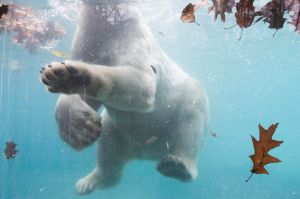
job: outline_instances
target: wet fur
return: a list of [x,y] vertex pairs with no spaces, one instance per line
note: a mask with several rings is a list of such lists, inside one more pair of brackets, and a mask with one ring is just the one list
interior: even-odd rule
[[[87,194],[98,188],[102,189],[114,186],[120,181],[124,165],[131,159],[149,159],[157,161],[157,169],[161,174],[185,182],[192,181],[197,175],[197,153],[202,141],[207,119],[208,101],[204,91],[196,80],[192,79],[184,72],[162,51],[135,5],[125,3],[109,5],[103,1],[87,1],[82,6],[79,22],[72,45],[72,61],[66,61],[62,63],[52,63],[44,67],[41,78],[49,91],[62,93],[58,99],[56,107],[56,117],[62,139],[75,149],[80,150],[90,145],[97,139],[97,164],[92,172],[75,183],[78,194]],[[97,2],[100,8],[111,9],[116,13],[113,21],[109,21],[107,13],[96,7]],[[101,106],[105,106],[101,114],[101,124],[97,111]],[[74,84],[74,78],[80,81]],[[148,141],[154,137],[153,142]],[[59,69],[61,74],[57,76]]]

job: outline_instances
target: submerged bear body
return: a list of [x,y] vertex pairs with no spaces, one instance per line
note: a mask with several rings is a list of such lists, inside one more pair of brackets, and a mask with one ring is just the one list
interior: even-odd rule
[[[74,148],[79,150],[85,148],[97,140],[97,165],[92,172],[77,182],[76,186],[78,194],[87,194],[98,188],[107,188],[117,184],[121,178],[124,165],[131,159],[148,159],[157,161],[157,170],[162,174],[185,182],[194,179],[197,175],[197,153],[200,146],[207,120],[208,101],[204,91],[197,81],[188,76],[162,51],[135,5],[131,3],[118,1],[86,0],[82,6],[79,23],[72,43],[71,60],[63,63],[53,63],[45,67],[41,77],[48,90],[55,93],[62,93],[57,101],[56,112],[56,117],[62,139]],[[97,110],[104,107],[100,117]]]

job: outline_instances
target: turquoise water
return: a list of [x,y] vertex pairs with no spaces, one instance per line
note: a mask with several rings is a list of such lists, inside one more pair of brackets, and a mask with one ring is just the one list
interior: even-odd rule
[[[300,110],[300,65],[299,61],[300,51],[300,35],[296,34],[290,26],[286,25],[272,38],[273,31],[261,22],[245,30],[241,41],[237,41],[241,30],[236,27],[228,30],[223,29],[234,24],[234,15],[229,16],[226,23],[212,22],[212,17],[207,14],[206,8],[197,13],[199,26],[192,24],[183,24],[178,18],[182,8],[189,2],[182,0],[176,0],[170,3],[166,0],[156,4],[147,2],[147,9],[141,5],[148,22],[162,47],[174,61],[180,64],[182,68],[195,78],[201,81],[207,91],[210,102],[210,118],[209,131],[214,130],[217,134],[217,138],[207,135],[202,149],[199,155],[199,177],[192,183],[185,184],[161,176],[155,169],[155,163],[148,161],[133,161],[126,166],[121,183],[115,188],[92,193],[84,198],[165,199],[187,198],[222,199],[269,199],[287,199],[300,198],[300,124],[299,120]],[[77,179],[91,170],[95,164],[95,145],[81,152],[76,152],[62,142],[58,134],[54,116],[54,108],[57,96],[46,92],[38,78],[40,68],[48,62],[64,60],[46,51],[41,50],[34,54],[29,54],[24,48],[12,44],[8,34],[0,34],[1,81],[0,106],[0,150],[4,150],[6,141],[13,140],[17,145],[19,152],[15,159],[7,160],[3,157],[0,158],[0,199],[73,199],[83,197],[76,195],[74,185]],[[249,182],[244,181],[249,177],[252,164],[248,156],[254,153],[250,135],[258,136],[258,123],[266,127],[276,122],[280,123],[273,138],[285,141],[279,148],[274,149],[270,153],[281,160],[281,163],[266,165],[270,175],[254,175]],[[66,26],[67,34],[56,48],[68,53],[75,24],[61,19],[62,24]],[[22,1],[23,4],[36,6],[34,1]],[[161,9],[157,14],[152,11]],[[42,4],[36,7],[44,9]]]

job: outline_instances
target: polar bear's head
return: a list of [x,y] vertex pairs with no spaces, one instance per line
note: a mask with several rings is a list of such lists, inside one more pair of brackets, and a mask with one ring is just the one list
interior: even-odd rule
[[92,5],[101,5],[114,4],[130,2],[133,0],[82,0],[85,4]]

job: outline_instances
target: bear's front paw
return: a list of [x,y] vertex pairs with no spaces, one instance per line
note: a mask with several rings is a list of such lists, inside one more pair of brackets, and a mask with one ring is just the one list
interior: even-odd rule
[[[101,131],[100,122],[96,121],[92,121],[88,120],[83,124],[74,125],[71,129],[66,130],[66,129],[60,131],[60,134],[64,141],[70,145],[72,147],[77,150],[81,150],[89,146],[95,142],[99,137]],[[77,126],[78,128],[75,127]]]
[[85,113],[78,113],[81,114],[85,115],[83,116],[70,116],[69,120],[66,124],[65,122],[64,124],[65,120],[59,120],[58,122],[60,129],[60,134],[63,140],[76,150],[81,150],[89,146],[94,143],[96,139],[100,136],[101,130],[101,120],[100,118],[95,116],[91,116],[89,113]]
[[55,115],[59,128],[60,135],[65,142],[74,148],[78,150],[84,149],[86,147],[90,145],[100,136],[101,128],[101,118],[96,111],[95,111],[82,100],[81,100],[80,96],[76,95],[61,95],[58,100],[56,107]]
[[40,71],[41,73],[41,80],[46,86],[49,91],[55,93],[64,93],[68,94],[75,93],[79,93],[83,91],[85,87],[87,87],[91,82],[91,76],[89,72],[86,68],[74,65],[75,62],[64,62],[60,63],[53,63],[46,66]]

